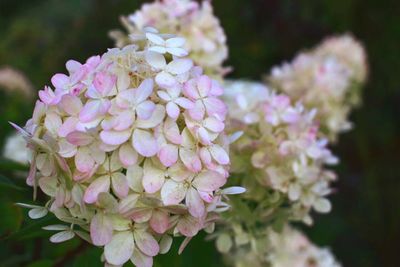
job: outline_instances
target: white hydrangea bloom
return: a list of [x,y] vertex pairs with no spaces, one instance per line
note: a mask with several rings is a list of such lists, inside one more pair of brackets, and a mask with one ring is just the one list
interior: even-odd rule
[[301,101],[308,108],[318,108],[317,118],[320,124],[322,133],[327,136],[330,140],[335,141],[339,133],[351,129],[352,125],[348,118],[351,109],[358,105],[360,101],[360,89],[366,78],[367,68],[365,51],[361,45],[349,35],[333,37],[328,39],[311,51],[299,53],[290,63],[285,63],[272,69],[271,74],[267,77],[267,81],[276,89],[286,94],[294,101]]
[[219,78],[225,71],[222,66],[223,61],[228,57],[228,49],[226,43],[226,36],[217,17],[215,17],[210,1],[204,1],[200,4],[192,0],[162,0],[151,3],[146,3],[137,11],[125,17],[121,18],[123,24],[128,32],[129,36],[120,31],[114,31],[110,32],[110,36],[116,41],[116,45],[120,47],[131,43],[136,37],[137,33],[144,30],[148,27],[156,28],[163,32],[172,33],[184,37],[186,40],[184,47],[189,53],[189,57],[199,66],[203,68],[206,74]]
[[96,246],[103,248],[106,266],[121,266],[130,261],[137,267],[151,267],[155,255],[167,253],[175,236],[185,236],[180,252],[198,232],[205,229],[210,232],[220,213],[230,208],[225,195],[243,192],[242,188],[220,188],[228,181],[230,160],[227,137],[224,130],[227,108],[220,98],[224,90],[218,82],[203,74],[201,68],[193,65],[192,59],[182,57],[188,53],[182,48],[185,39],[162,34],[153,29],[137,37],[137,44],[111,49],[103,55],[90,57],[84,64],[71,59],[65,64],[69,74],[57,73],[51,79],[53,90],[49,85],[40,91],[32,117],[23,129],[13,124],[24,136],[33,154],[27,184],[34,187],[34,196],[39,188],[49,199],[44,207],[21,204],[30,209],[29,216],[35,220],[50,212],[66,224],[47,226],[46,230],[59,231],[49,239],[56,244],[78,236]]
[[[228,107],[227,133],[235,136],[238,131],[241,135],[230,147],[230,155],[232,162],[230,171],[231,175],[230,181],[246,188],[246,193],[232,199],[233,209],[226,216],[217,229],[216,233],[209,238],[215,238],[218,250],[224,253],[231,252],[243,260],[266,256],[270,228],[279,228],[288,221],[302,221],[308,224],[312,223],[310,212],[314,210],[321,213],[326,213],[330,211],[331,205],[327,197],[331,192],[331,183],[336,177],[332,171],[326,169],[325,165],[334,164],[338,161],[327,148],[328,140],[318,137],[318,126],[315,120],[316,110],[307,110],[299,103],[293,104],[286,95],[278,94],[261,84],[247,81],[227,81],[225,85],[225,91],[223,98]],[[265,258],[260,262],[267,262]],[[253,266],[266,266],[262,264]]]

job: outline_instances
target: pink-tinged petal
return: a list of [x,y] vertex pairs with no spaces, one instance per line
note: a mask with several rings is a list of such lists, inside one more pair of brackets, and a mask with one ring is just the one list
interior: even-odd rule
[[154,102],[148,100],[143,102],[137,106],[136,110],[138,118],[142,120],[146,120],[150,118],[151,118],[152,114],[154,111],[156,106],[154,103]]
[[127,196],[129,191],[129,189],[128,182],[125,175],[119,172],[116,172],[112,174],[111,179],[112,188],[114,193],[121,199]]
[[290,105],[290,98],[288,96],[284,95],[278,95],[271,100],[274,102],[272,102],[275,107],[280,110],[284,109]]
[[75,155],[77,152],[77,147],[74,145],[70,143],[64,139],[61,139],[59,142],[59,149],[58,154],[64,158],[69,158],[75,156]]
[[163,91],[157,91],[157,95],[162,99],[165,101],[170,101],[171,99],[171,97],[167,92]]
[[153,258],[145,255],[142,253],[137,249],[135,249],[133,255],[131,259],[132,263],[137,267],[152,267],[153,265]]
[[208,203],[211,203],[214,199],[213,194],[212,192],[198,191],[199,195],[200,195],[201,199]]
[[230,161],[228,153],[220,146],[218,145],[212,145],[209,149],[212,156],[219,164],[224,165],[229,164]]
[[91,157],[90,150],[86,147],[80,147],[77,152],[75,158],[75,164],[77,168],[80,172],[89,172],[93,169],[95,165],[95,161],[92,156]]
[[165,179],[165,177],[164,170],[157,168],[152,164],[150,160],[146,160],[144,166],[144,172],[143,181],[142,179],[143,186],[146,192],[151,194],[156,192],[160,190],[164,183]]
[[166,139],[174,144],[176,144],[178,145],[182,143],[182,137],[180,133],[179,128],[177,124],[174,120],[170,119],[167,119],[164,124],[164,132]]
[[224,88],[220,85],[218,81],[212,80],[212,86],[210,91],[210,95],[217,96],[221,96],[223,94],[224,90]]
[[58,130],[61,126],[62,125],[62,121],[59,115],[55,113],[49,113],[45,118],[45,119],[44,123],[46,128],[49,132],[53,134],[57,134]]
[[112,239],[113,230],[112,225],[112,223],[102,212],[98,212],[92,219],[90,226],[90,233],[91,239],[94,245],[99,246],[103,246],[109,243]]
[[84,146],[88,145],[94,141],[92,140],[94,140],[92,136],[86,133],[82,132],[75,131],[70,133],[66,136],[67,141],[72,144],[78,146]]
[[126,213],[126,217],[127,216],[137,223],[143,223],[149,221],[152,215],[152,208],[148,208],[147,207],[143,208],[135,208],[132,210]]
[[76,71],[70,76],[70,81],[71,85],[73,85],[84,79],[87,74],[88,70],[85,66],[83,66]]
[[197,85],[199,93],[201,97],[205,97],[208,96],[211,89],[212,83],[211,79],[207,76],[206,75],[202,75],[202,76],[198,78]]
[[61,99],[61,95],[56,94],[52,91],[50,87],[46,86],[45,86],[44,90],[40,90],[39,93],[39,97],[42,102],[48,105],[54,105],[58,104]]
[[140,103],[146,100],[152,93],[154,84],[153,79],[148,78],[148,79],[143,80],[141,84],[139,86],[135,91],[135,92],[136,100],[135,98],[136,103]]
[[294,109],[288,109],[280,116],[282,116],[282,120],[287,123],[293,123],[297,122],[300,118],[300,116],[298,112]]
[[221,121],[218,119],[214,117],[209,117],[205,119],[203,123],[204,127],[205,127],[213,132],[218,133],[223,131],[225,126],[225,124]]
[[176,163],[178,159],[178,150],[177,146],[170,144],[165,144],[167,145],[163,145],[158,153],[158,157],[161,162],[164,166],[169,167]]
[[137,246],[140,250],[143,253],[148,256],[155,256],[158,254],[159,250],[159,246],[157,242],[153,236],[149,233],[145,231],[135,231],[134,234],[134,238]]
[[183,108],[186,109],[190,109],[194,107],[195,106],[194,102],[193,102],[188,99],[183,97],[180,97],[176,99],[175,102],[177,104]]
[[97,73],[93,81],[93,84],[96,89],[102,96],[106,96],[110,93],[116,82],[116,77],[110,74],[103,72],[99,72],[101,73]]
[[149,222],[149,223],[151,227],[156,233],[161,234],[165,233],[167,230],[169,226],[169,216],[167,212],[160,210],[157,209],[153,210],[152,216]]
[[93,56],[87,59],[86,64],[85,62],[85,66],[87,66],[90,71],[93,71],[101,62],[101,58],[98,54],[97,56]]
[[169,117],[175,120],[177,119],[180,113],[180,110],[178,106],[173,102],[168,102],[167,107],[166,105],[166,110]]
[[193,173],[188,170],[182,163],[179,162],[175,164],[168,169],[168,174],[174,181],[181,182],[187,179],[192,176],[193,176]]
[[36,164],[36,156],[33,156],[33,158],[31,162],[28,175],[26,181],[27,185],[32,186],[33,186],[35,181],[37,169]]
[[135,95],[134,90],[136,89],[127,89],[129,90],[125,90],[119,93],[116,98],[116,102],[117,106],[121,108],[126,109],[130,107],[131,103],[135,101]]
[[70,95],[64,95],[61,100],[61,103],[60,103],[63,110],[67,113],[72,116],[78,115],[81,110],[83,106],[81,101],[78,97]]
[[132,142],[133,146],[137,152],[141,155],[145,157],[151,157],[157,154],[158,150],[158,145],[156,140],[152,134],[150,132],[139,129],[136,129],[133,134],[132,138]]
[[84,196],[84,201],[89,204],[91,204],[96,202],[99,194],[103,192],[108,192],[110,188],[110,179],[108,175],[105,175],[95,179],[89,186],[86,190]]
[[72,73],[78,71],[82,66],[83,65],[79,62],[75,60],[68,60],[66,63],[66,68],[68,71],[68,72]]
[[86,97],[94,99],[98,99],[101,98],[101,95],[99,91],[97,91],[96,86],[95,88],[93,84],[90,84],[88,88],[85,93]]
[[164,69],[166,65],[166,61],[163,55],[160,54],[155,52],[150,51],[148,52],[147,52],[145,57],[147,62],[148,63],[154,68],[160,70],[160,69]]
[[190,99],[195,100],[199,98],[201,98],[200,97],[199,93],[197,89],[195,80],[189,80],[188,82],[184,83],[183,91],[184,95],[188,97]]
[[197,102],[196,100],[194,107],[188,110],[190,117],[195,120],[199,121],[203,119],[205,114],[205,108],[203,103],[201,102],[203,101],[198,100]]
[[96,118],[95,120],[88,122],[85,123],[80,121],[77,123],[76,128],[77,131],[86,132],[90,129],[96,128],[101,122],[102,120],[102,118]]
[[120,112],[117,116],[113,117],[114,119],[113,128],[118,131],[124,131],[130,128],[134,122],[135,120],[135,113],[131,110],[125,110],[127,111]]
[[210,136],[208,132],[205,128],[201,127],[197,129],[197,135],[200,141],[203,145],[209,145],[211,144],[211,140]]
[[207,113],[210,116],[216,116],[220,119],[226,118],[225,117],[227,112],[227,108],[223,101],[217,98],[213,97],[209,97],[203,100],[206,107]]
[[187,237],[191,237],[196,235],[200,229],[200,227],[199,223],[197,219],[191,216],[186,216],[181,218],[180,218],[177,225],[177,230],[183,235]]
[[203,191],[207,191],[209,192],[214,191],[218,189],[226,183],[226,179],[224,176],[217,172],[213,171],[203,171],[196,176],[192,183],[193,186],[197,189]]
[[203,163],[207,166],[211,164],[212,163],[212,159],[211,154],[207,148],[206,147],[202,147],[200,150],[200,157]]
[[137,153],[129,143],[126,143],[121,146],[119,150],[119,158],[124,167],[128,167],[133,165],[137,162],[138,158],[138,154]]
[[185,202],[188,207],[189,213],[194,217],[199,218],[203,216],[205,212],[205,208],[204,203],[197,191],[194,188],[190,187],[186,195],[186,199]]
[[131,135],[131,131],[130,130],[126,130],[124,131],[103,131],[100,133],[100,137],[102,141],[106,144],[111,145],[120,145],[124,143],[129,139]]
[[166,51],[172,55],[179,57],[183,57],[188,55],[188,53],[185,49],[176,47],[172,47],[174,48],[167,48]]
[[[101,122],[101,126],[103,130],[110,130],[114,128],[114,124],[115,126],[117,122],[117,119],[114,117],[108,117],[104,118]],[[117,129],[120,130],[122,129]]]
[[59,128],[58,131],[58,135],[61,137],[65,137],[76,130],[76,126],[79,121],[78,120],[76,117],[68,117],[64,122]]
[[64,89],[68,86],[69,82],[69,77],[67,75],[58,73],[59,74],[55,74],[51,79],[51,81],[53,85],[55,88]]
[[174,181],[175,180],[167,180],[164,184],[161,190],[161,198],[165,206],[166,205],[176,205],[178,204],[185,198],[187,190],[183,183],[179,183]]
[[177,75],[182,74],[188,71],[192,68],[193,64],[193,61],[189,59],[185,58],[186,59],[175,59],[168,64],[166,68],[166,71],[173,74]]
[[198,155],[193,150],[184,148],[182,148],[179,150],[179,154],[180,158],[186,167],[193,172],[198,172],[200,171],[202,167],[200,159]]
[[101,101],[99,100],[89,100],[82,109],[79,114],[79,118],[81,122],[89,122],[95,119],[99,116],[104,114],[105,113],[102,114],[103,106]]
[[164,71],[158,73],[155,79],[157,84],[161,87],[163,88],[167,88],[173,86],[176,82],[175,78],[170,74]]
[[122,265],[128,261],[131,257],[133,253],[134,249],[134,242],[133,233],[130,231],[122,231],[124,232],[119,232],[113,235],[111,242],[105,245],[104,250],[104,255],[107,262],[114,265]]
[[160,124],[163,120],[165,116],[165,108],[161,105],[156,105],[156,107],[150,118],[146,120],[142,120],[138,119],[135,124],[137,128],[148,129],[153,128]]

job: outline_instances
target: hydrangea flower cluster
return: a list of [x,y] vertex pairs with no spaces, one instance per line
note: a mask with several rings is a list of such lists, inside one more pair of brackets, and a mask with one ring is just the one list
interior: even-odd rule
[[[337,160],[327,147],[328,140],[318,137],[318,126],[315,120],[316,110],[306,110],[301,103],[292,104],[288,96],[274,92],[258,83],[242,82],[234,82],[232,86],[227,85],[224,98],[229,108],[229,131],[240,131],[244,133],[231,147],[231,154],[233,162],[231,172],[244,174],[242,184],[250,191],[242,196],[261,202],[267,197],[267,190],[272,190],[280,196],[285,198],[295,211],[296,217],[310,223],[311,219],[308,215],[310,208],[320,212],[329,212],[331,203],[324,197],[330,193],[329,185],[331,181],[335,180],[335,174],[325,168],[325,164],[336,164]],[[242,163],[236,163],[246,156],[249,160]]]
[[232,266],[239,267],[253,266],[256,267],[262,267],[266,266],[271,267],[339,267],[341,266],[337,261],[328,248],[321,248],[311,243],[303,233],[289,226],[285,226],[282,232],[276,232],[270,229],[261,237],[248,248],[242,248],[238,251],[228,260],[233,263]]
[[330,38],[314,49],[310,51],[298,54],[291,63],[284,63],[280,66],[273,68],[267,80],[273,87],[289,96],[293,101],[297,101],[301,100],[307,108],[318,108],[318,113],[317,117],[321,126],[321,130],[330,140],[335,141],[339,133],[351,129],[352,126],[348,119],[351,109],[358,105],[360,101],[360,90],[366,78],[367,66],[365,52],[362,46],[349,35]]
[[337,160],[327,147],[327,140],[318,137],[318,126],[315,121],[316,110],[307,111],[300,103],[292,104],[288,96],[282,94],[278,94],[259,83],[239,81],[226,82],[224,99],[228,106],[227,132],[242,133],[230,147],[232,164],[230,181],[244,186],[248,191],[239,197],[231,199],[233,207],[232,211],[226,214],[217,232],[209,237],[216,238],[216,243],[219,250],[226,253],[233,251],[236,255],[242,248],[262,246],[265,242],[262,236],[269,238],[266,232],[271,228],[280,229],[284,223],[293,220],[300,220],[308,224],[312,224],[311,210],[323,213],[330,212],[331,204],[326,197],[331,191],[330,184],[335,178],[335,174],[325,168],[325,164],[335,164]]
[[268,252],[268,261],[272,267],[283,267],[287,266],[300,267],[339,267],[341,266],[336,260],[334,256],[328,248],[321,248],[311,243],[305,235],[299,231],[288,226],[287,225],[281,233],[277,233],[272,231],[269,235],[269,243],[270,249]]
[[34,154],[27,183],[36,189],[37,185],[50,199],[44,207],[21,204],[32,209],[28,214],[33,218],[39,218],[52,211],[61,221],[71,225],[52,225],[44,229],[59,231],[49,239],[53,242],[61,242],[78,235],[94,245],[104,247],[104,260],[108,266],[121,266],[130,260],[138,267],[152,266],[153,257],[160,253],[166,253],[171,245],[173,236],[186,236],[183,246],[203,228],[211,230],[219,212],[230,207],[224,201],[224,194],[235,193],[237,189],[220,189],[227,181],[230,159],[228,155],[228,140],[224,133],[227,108],[220,98],[224,90],[217,82],[202,74],[201,68],[194,66],[192,60],[183,57],[185,39],[168,35],[162,35],[152,28],[138,38],[138,44],[112,49],[101,56],[93,56],[83,64],[73,60],[66,62],[67,74],[55,74],[51,80],[54,89],[48,86],[41,90],[32,117],[23,129],[17,127],[24,135]]
[[206,74],[216,77],[220,77],[226,71],[222,67],[223,61],[227,58],[228,50],[226,43],[226,36],[223,29],[220,24],[219,20],[215,16],[210,1],[206,0],[200,4],[193,0],[162,0],[149,3],[145,3],[139,10],[128,16],[121,18],[123,25],[130,34],[129,36],[120,31],[114,31],[110,32],[110,36],[116,41],[116,45],[120,47],[130,43],[135,39],[136,34],[148,27],[153,27],[158,29],[163,32],[172,33],[184,37],[187,41],[184,47],[190,54],[190,58],[194,61],[196,65],[203,67]]

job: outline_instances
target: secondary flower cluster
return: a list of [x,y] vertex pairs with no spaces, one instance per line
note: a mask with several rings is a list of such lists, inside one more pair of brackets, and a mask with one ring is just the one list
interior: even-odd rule
[[259,267],[289,267],[339,267],[341,266],[336,260],[329,249],[318,247],[310,242],[304,234],[297,230],[289,226],[285,226],[281,233],[276,232],[270,229],[266,231],[255,240],[246,248],[242,247],[229,259],[233,266],[238,267],[244,267],[248,266]]
[[148,27],[153,27],[158,29],[163,32],[172,33],[184,37],[187,41],[184,47],[190,54],[190,58],[194,61],[196,65],[203,67],[206,74],[220,77],[225,71],[222,67],[223,61],[227,58],[228,52],[225,33],[218,20],[213,13],[213,9],[209,1],[204,1],[200,4],[192,0],[163,0],[150,3],[145,3],[141,9],[126,17],[121,18],[124,26],[130,34],[129,36],[120,31],[114,31],[110,32],[110,36],[116,41],[116,45],[120,47],[130,43],[136,38],[136,34]]
[[34,219],[43,216],[49,211],[53,213],[62,221],[72,225],[52,225],[45,229],[61,231],[50,238],[52,242],[61,242],[77,235],[98,246],[104,246],[104,259],[107,264],[119,266],[130,260],[138,267],[152,265],[152,257],[168,251],[174,235],[186,236],[183,246],[200,230],[206,228],[211,229],[219,211],[227,210],[228,205],[222,201],[224,193],[234,193],[237,189],[219,190],[227,182],[229,161],[225,126],[226,106],[219,98],[224,90],[217,82],[202,74],[201,68],[193,66],[192,60],[181,57],[187,54],[183,48],[186,39],[159,34],[155,29],[148,29],[140,38],[137,45],[112,49],[103,55],[91,57],[83,64],[73,60],[66,62],[67,74],[55,74],[51,80],[54,89],[47,86],[41,91],[32,117],[23,129],[19,129],[25,136],[33,153],[31,168],[27,182],[34,187],[38,186],[50,199],[45,207],[22,205],[33,209],[29,213]]
[[[233,163],[231,172],[242,174],[241,182],[249,191],[242,196],[257,201],[260,205],[268,196],[268,191],[284,199],[292,208],[294,219],[300,219],[311,224],[311,218],[307,215],[311,209],[321,212],[330,212],[330,202],[324,197],[331,192],[329,185],[335,178],[335,173],[325,169],[325,164],[335,164],[337,160],[327,147],[327,140],[318,137],[318,126],[315,121],[316,110],[306,110],[300,103],[292,104],[288,96],[282,94],[278,94],[259,84],[234,82],[232,86],[227,85],[224,97],[229,108],[229,131],[242,131],[243,135],[231,146],[231,152]],[[236,163],[242,158],[249,158],[241,163]]]
[[271,74],[267,77],[267,81],[276,89],[286,94],[294,101],[302,101],[307,108],[318,108],[318,113],[317,117],[321,126],[321,131],[334,142],[337,138],[338,133],[348,130],[352,127],[351,122],[347,121],[351,109],[358,105],[360,101],[360,89],[366,78],[367,68],[365,51],[361,45],[349,35],[333,37],[328,39],[311,51],[299,53],[292,62],[283,64],[272,69]]

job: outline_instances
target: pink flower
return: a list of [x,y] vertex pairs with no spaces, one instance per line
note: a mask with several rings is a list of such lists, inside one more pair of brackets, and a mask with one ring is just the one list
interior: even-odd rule
[[183,92],[187,97],[195,102],[195,106],[189,110],[189,114],[193,120],[202,120],[206,114],[211,117],[214,116],[220,119],[224,119],[227,111],[225,104],[217,97],[215,97],[219,95],[220,89],[209,77],[203,75],[198,78],[190,80],[184,84],[184,88]]
[[194,103],[188,99],[184,97],[179,97],[181,90],[179,86],[175,86],[170,88],[165,91],[158,91],[158,96],[162,99],[167,102],[166,110],[169,117],[175,120],[177,119],[180,113],[180,107],[184,109],[190,109],[194,107]]

